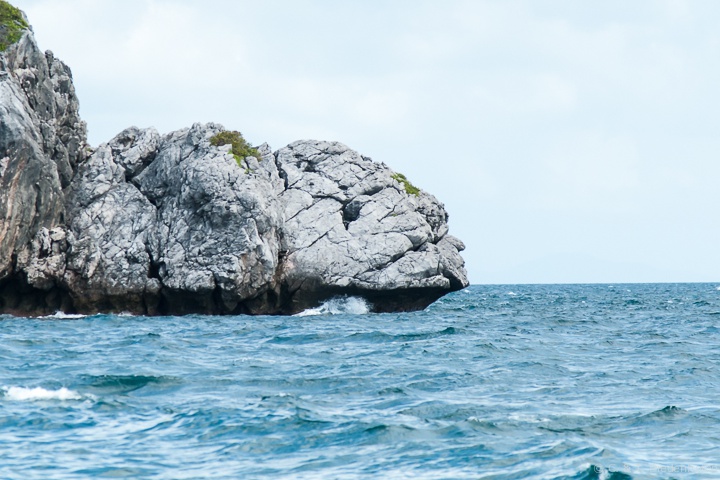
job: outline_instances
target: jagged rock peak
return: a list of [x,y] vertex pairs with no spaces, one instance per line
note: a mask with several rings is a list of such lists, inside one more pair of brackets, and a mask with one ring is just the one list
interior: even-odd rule
[[[86,157],[86,129],[78,114],[79,105],[74,91],[70,69],[50,52],[41,53],[24,14],[6,2],[0,1],[0,210],[0,285],[19,284],[25,274],[17,265],[17,258],[27,258],[33,248],[32,241],[43,229],[50,230],[64,223],[64,201],[62,189],[71,183],[76,166]],[[30,306],[35,300],[28,300]]]

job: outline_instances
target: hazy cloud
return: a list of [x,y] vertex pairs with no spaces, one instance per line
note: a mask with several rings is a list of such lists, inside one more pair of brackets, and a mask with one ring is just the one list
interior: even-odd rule
[[720,5],[711,1],[578,2],[570,0],[403,1],[385,2],[167,0],[16,0],[34,25],[41,48],[50,48],[72,67],[92,143],[101,143],[131,124],[169,131],[199,121],[216,121],[243,132],[252,142],[268,141],[275,149],[301,137],[338,140],[400,171],[444,201],[451,214],[451,231],[466,241],[468,267],[473,282],[650,281],[708,281],[718,279],[720,228],[716,220],[720,111],[720,33],[716,26]]

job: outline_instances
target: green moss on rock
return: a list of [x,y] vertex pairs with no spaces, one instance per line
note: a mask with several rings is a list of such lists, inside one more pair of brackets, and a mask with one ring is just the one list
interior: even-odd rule
[[4,1],[0,0],[0,52],[4,52],[9,46],[19,41],[22,36],[24,30],[30,28],[26,20],[25,20],[21,11],[17,8]]
[[248,172],[249,168],[243,166],[242,162],[245,157],[253,156],[259,160],[262,158],[260,152],[249,144],[247,142],[243,137],[241,133],[237,131],[222,131],[210,139],[210,142],[213,146],[232,145],[231,152],[239,166],[243,168]]
[[392,178],[403,185],[406,192],[407,193],[412,195],[419,196],[420,190],[411,183],[402,173],[397,173],[393,175],[392,174]]

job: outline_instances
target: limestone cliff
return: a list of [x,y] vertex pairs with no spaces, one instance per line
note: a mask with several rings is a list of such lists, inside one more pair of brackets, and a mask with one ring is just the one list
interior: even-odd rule
[[63,188],[69,185],[75,167],[85,159],[86,129],[78,114],[78,102],[74,91],[70,69],[49,52],[41,53],[38,48],[23,13],[4,2],[0,2],[0,131],[0,286],[0,310],[14,309],[34,311],[38,304],[50,303],[59,308],[63,301],[58,292],[48,285],[40,292],[27,287],[23,265],[31,254],[32,242],[40,232],[63,225],[65,220]]
[[366,297],[377,311],[415,310],[468,283],[460,254],[463,242],[448,235],[447,214],[438,199],[413,187],[403,176],[337,142],[298,141],[273,153],[266,144],[250,155],[238,156],[233,146],[216,142],[224,128],[216,124],[199,124],[163,136],[151,129],[128,128],[90,154],[69,69],[50,53],[40,54],[24,16],[18,11],[15,39],[0,27],[0,74],[0,313],[41,314],[58,310],[83,312],[122,311],[145,314],[172,313],[294,313],[340,293]]

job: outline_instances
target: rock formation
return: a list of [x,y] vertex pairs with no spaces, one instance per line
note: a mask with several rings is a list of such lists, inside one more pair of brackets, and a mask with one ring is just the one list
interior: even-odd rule
[[[69,298],[62,298],[52,285],[44,284],[41,289],[30,288],[25,279],[29,269],[42,268],[48,271],[61,268],[45,256],[47,252],[44,248],[56,249],[60,246],[44,243],[51,237],[40,234],[65,224],[63,188],[69,186],[75,167],[85,159],[86,129],[78,114],[78,105],[69,68],[54,57],[50,51],[43,53],[39,51],[23,14],[4,2],[0,2],[2,21],[0,27],[0,129],[0,311],[43,311],[39,307],[49,303],[58,308],[70,308]],[[33,252],[37,252],[37,266],[29,266]]]
[[[128,128],[93,151],[87,146],[85,124],[80,120],[70,70],[50,52],[40,53],[24,16],[18,11],[12,26],[21,33],[15,42],[8,41],[8,28],[0,27],[0,74],[0,313],[49,314],[57,310],[83,312],[124,311],[141,314],[226,313],[274,314],[299,312],[335,295],[361,295],[370,301],[376,311],[419,310],[446,293],[468,285],[460,251],[464,248],[461,241],[448,235],[447,214],[438,199],[414,187],[403,176],[337,142],[298,141],[274,153],[264,144],[256,156],[237,157],[231,145],[215,145],[223,126],[203,123],[165,135],[151,129]],[[0,0],[0,8],[10,7]]]

